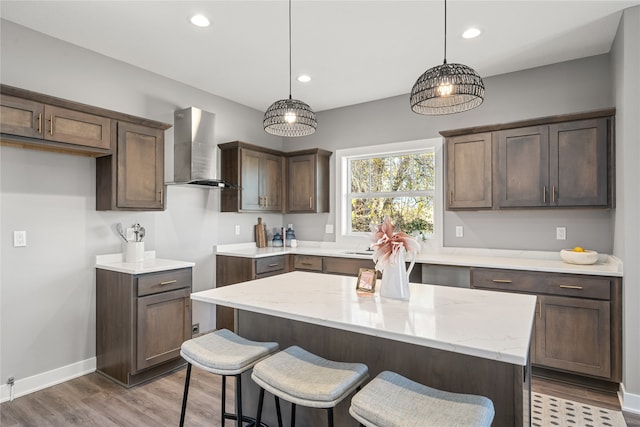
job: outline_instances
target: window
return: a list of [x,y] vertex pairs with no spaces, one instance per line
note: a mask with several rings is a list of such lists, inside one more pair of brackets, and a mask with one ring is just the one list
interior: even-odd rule
[[424,141],[415,141],[408,143],[389,144],[382,146],[343,150],[338,154],[342,164],[341,184],[342,190],[341,222],[342,236],[355,236],[370,233],[370,224],[382,222],[384,216],[389,216],[398,230],[427,239],[436,233],[437,211],[437,188],[439,184],[436,173],[437,155],[441,139]]

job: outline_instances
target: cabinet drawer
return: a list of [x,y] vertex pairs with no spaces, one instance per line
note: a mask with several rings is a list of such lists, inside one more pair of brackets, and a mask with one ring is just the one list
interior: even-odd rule
[[582,276],[578,275],[526,272],[511,270],[487,269],[472,269],[471,278],[471,285],[475,288],[481,288],[563,296],[605,300],[610,300],[610,279],[606,278]]
[[273,257],[260,258],[256,259],[256,275],[278,271],[285,270],[285,260],[284,256],[275,256]]
[[192,280],[191,269],[187,268],[185,269],[165,271],[145,274],[138,277],[138,296],[142,296],[157,293],[169,291],[183,288],[190,287]]
[[317,256],[295,255],[294,258],[294,268],[298,270],[303,270],[322,271],[323,265],[322,257]]

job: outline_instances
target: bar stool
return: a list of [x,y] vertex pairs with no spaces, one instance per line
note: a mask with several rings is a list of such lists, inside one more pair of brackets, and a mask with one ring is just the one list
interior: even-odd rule
[[[278,350],[278,342],[254,342],[241,337],[226,329],[222,329],[184,342],[181,347],[181,356],[188,362],[184,390],[180,426],[184,426],[187,401],[192,365],[212,373],[222,376],[221,405],[221,426],[225,426],[225,419],[235,420],[238,427],[242,426],[243,421],[254,423],[255,419],[242,415],[241,392],[241,374],[250,369],[258,362]],[[226,392],[226,376],[234,376],[236,384],[235,400],[236,404],[236,414],[227,413],[225,408]],[[256,423],[255,427],[261,425]]]
[[328,425],[333,427],[333,408],[347,396],[359,387],[368,377],[368,369],[366,365],[358,363],[347,363],[331,361],[311,353],[297,346],[293,346],[263,360],[255,365],[251,376],[254,382],[260,387],[260,391],[256,422],[260,423],[265,389],[274,395],[279,427],[282,426],[279,397],[291,403],[291,427],[295,426],[295,415],[296,405],[300,405],[313,408],[323,408],[328,410]]
[[453,393],[435,389],[410,380],[396,373],[388,371],[384,371],[366,385],[352,398],[349,412],[362,426],[371,427],[400,427],[415,426],[448,427],[458,426],[489,427],[493,420],[495,413],[492,401],[486,397],[474,395]]

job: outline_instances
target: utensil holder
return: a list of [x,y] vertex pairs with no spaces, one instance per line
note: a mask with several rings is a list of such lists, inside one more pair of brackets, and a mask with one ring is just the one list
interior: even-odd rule
[[144,261],[144,242],[127,242],[125,245],[125,262],[140,262]]

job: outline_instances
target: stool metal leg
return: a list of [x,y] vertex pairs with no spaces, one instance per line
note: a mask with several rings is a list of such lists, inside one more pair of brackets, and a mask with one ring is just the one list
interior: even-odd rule
[[264,397],[264,390],[261,386],[260,388],[259,395],[258,407],[256,417],[256,423],[255,421],[256,426],[259,426],[261,422],[261,418],[263,405]]
[[241,382],[241,378],[240,374],[235,375],[236,381],[236,416],[237,421],[236,423],[237,427],[242,427],[243,422],[242,409],[242,401]]
[[332,427],[334,426],[333,415],[333,408],[328,408],[328,427]]
[[276,396],[274,396],[275,400],[276,410],[278,423],[278,427],[283,427],[281,411],[280,402],[279,398]]
[[187,367],[185,382],[182,406],[180,422],[180,427],[184,427],[184,422],[186,411],[186,409],[188,394],[192,365],[188,362]]
[[291,406],[291,416],[290,425],[291,427],[295,427],[295,419],[296,409],[296,405],[292,403]]
[[221,400],[221,426],[224,427],[225,425],[226,403],[226,376],[223,375],[222,378]]

